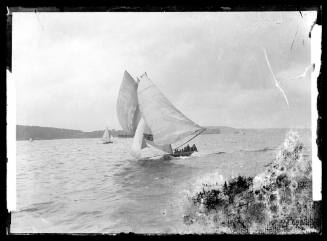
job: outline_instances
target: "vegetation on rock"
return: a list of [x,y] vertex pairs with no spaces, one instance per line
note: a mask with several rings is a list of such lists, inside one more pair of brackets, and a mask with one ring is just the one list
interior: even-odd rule
[[190,197],[190,204],[186,211],[183,222],[187,225],[197,224],[209,226],[213,232],[224,233],[298,233],[317,232],[313,217],[314,211],[312,197],[312,181],[311,161],[303,157],[303,146],[296,132],[290,131],[287,136],[274,161],[268,165],[267,169],[262,173],[254,178],[250,177],[239,176],[223,182],[217,182],[216,185],[208,185],[203,183],[201,190]]

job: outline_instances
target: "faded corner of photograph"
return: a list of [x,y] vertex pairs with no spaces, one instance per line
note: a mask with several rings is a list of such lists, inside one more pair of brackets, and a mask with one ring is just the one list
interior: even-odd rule
[[312,194],[312,149],[315,144],[312,126],[312,75],[317,69],[317,64],[311,58],[312,44],[310,36],[317,15],[315,11],[261,12],[39,12],[12,12],[12,70],[9,75],[15,90],[8,92],[8,96],[15,96],[16,160],[16,210],[11,212],[10,233],[87,233],[196,234],[304,234],[320,233],[321,217],[314,205]]

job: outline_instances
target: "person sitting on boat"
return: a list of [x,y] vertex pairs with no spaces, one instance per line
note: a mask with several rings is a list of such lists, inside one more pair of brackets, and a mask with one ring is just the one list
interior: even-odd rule
[[190,152],[191,150],[190,146],[188,144],[186,147],[186,152]]
[[192,151],[196,151],[197,153],[197,148],[195,144],[193,144],[192,149]]

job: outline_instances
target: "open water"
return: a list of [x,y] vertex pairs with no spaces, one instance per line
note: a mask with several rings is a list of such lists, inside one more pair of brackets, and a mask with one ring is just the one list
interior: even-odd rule
[[[12,213],[11,224],[11,232],[16,233],[115,233],[124,232],[147,233],[188,233],[196,232],[192,227],[184,225],[183,218],[186,200],[186,193],[198,187],[199,181],[208,176],[222,175],[226,177],[241,175],[257,175],[265,169],[265,165],[275,158],[278,148],[283,143],[288,129],[267,129],[263,130],[244,130],[238,133],[201,135],[189,143],[195,143],[199,151],[188,157],[165,160],[159,157],[148,158],[162,153],[152,148],[147,148],[142,151],[143,160],[135,160],[129,154],[132,138],[115,138],[113,144],[102,145],[100,139],[72,139],[24,141],[17,141],[17,210]],[[297,130],[305,147],[306,157],[311,159],[311,130]]]

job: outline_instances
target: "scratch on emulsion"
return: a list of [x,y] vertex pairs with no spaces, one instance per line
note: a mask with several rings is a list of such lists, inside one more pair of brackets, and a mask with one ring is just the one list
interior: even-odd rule
[[37,20],[39,24],[40,25],[42,30],[44,30],[44,28],[42,24],[38,15],[38,11],[35,9],[34,11],[36,15]]
[[288,107],[289,107],[289,103],[286,95],[284,90],[281,88],[280,83],[276,78],[271,66],[267,56],[266,50],[264,47],[263,49],[265,56],[266,61],[270,71],[272,75],[275,82],[275,86],[279,89],[283,96],[285,100]]
[[306,67],[303,73],[296,76],[296,77],[289,79],[292,80],[298,79],[302,78],[305,78],[307,75],[309,71],[310,73],[314,71],[315,67],[315,64],[314,63]]

